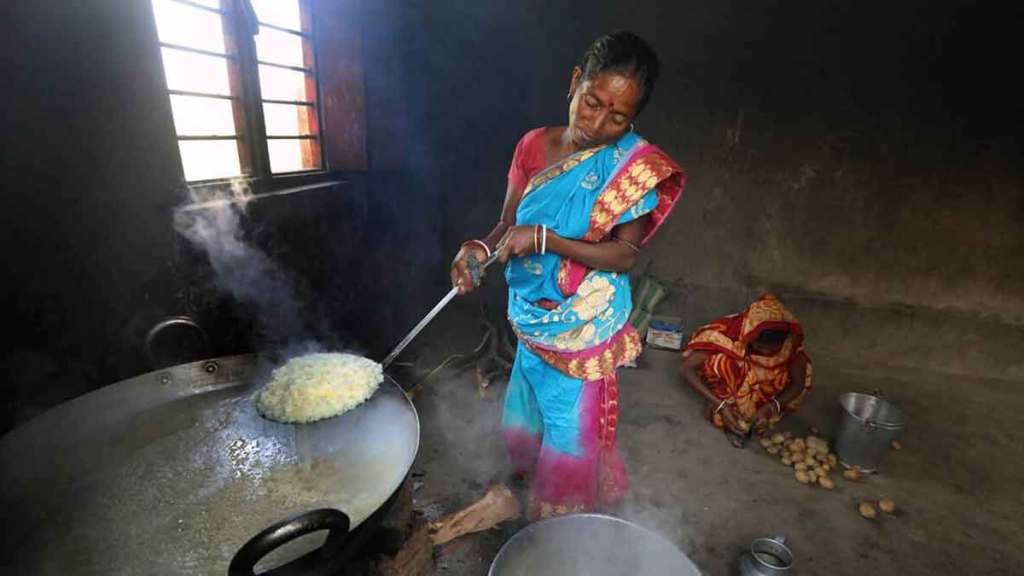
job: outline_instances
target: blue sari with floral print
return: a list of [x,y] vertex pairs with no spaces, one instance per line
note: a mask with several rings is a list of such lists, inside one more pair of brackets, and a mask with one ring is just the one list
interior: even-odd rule
[[[601,491],[625,491],[625,472],[614,446],[614,426],[617,415],[616,367],[639,353],[639,340],[627,322],[632,308],[628,275],[617,272],[588,269],[551,252],[512,259],[505,270],[509,288],[508,317],[520,341],[504,405],[503,429],[515,466],[535,475],[530,509],[533,517],[593,509],[598,501],[614,499]],[[580,151],[533,176],[516,211],[516,225],[543,225],[562,238],[594,242],[605,241],[612,228],[660,210],[659,225],[682,190],[682,173],[668,157],[631,131],[611,145]]]

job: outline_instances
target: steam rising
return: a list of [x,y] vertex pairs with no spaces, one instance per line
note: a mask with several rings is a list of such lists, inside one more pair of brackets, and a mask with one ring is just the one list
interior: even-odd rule
[[302,316],[302,309],[294,287],[284,272],[266,253],[246,242],[242,226],[248,204],[253,196],[248,185],[241,181],[233,181],[230,190],[201,193],[190,189],[191,203],[177,210],[174,219],[175,229],[197,249],[206,254],[214,272],[219,287],[240,302],[255,307],[258,334],[268,340],[279,344],[300,341],[306,337]]

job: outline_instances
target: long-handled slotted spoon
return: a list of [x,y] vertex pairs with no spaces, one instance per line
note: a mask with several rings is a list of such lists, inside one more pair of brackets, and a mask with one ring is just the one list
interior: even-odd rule
[[[385,370],[409,344],[446,306],[458,293],[459,286],[455,286],[433,307],[395,347],[382,362],[382,366]],[[467,258],[471,278],[474,286],[479,286],[482,274],[498,257],[498,250],[481,263],[477,261],[475,257],[471,255]]]

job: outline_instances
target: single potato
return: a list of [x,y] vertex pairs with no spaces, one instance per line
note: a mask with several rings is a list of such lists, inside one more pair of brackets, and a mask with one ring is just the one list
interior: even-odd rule
[[873,519],[877,516],[877,512],[875,508],[871,503],[867,502],[861,502],[858,507],[858,510],[862,517],[869,519]]

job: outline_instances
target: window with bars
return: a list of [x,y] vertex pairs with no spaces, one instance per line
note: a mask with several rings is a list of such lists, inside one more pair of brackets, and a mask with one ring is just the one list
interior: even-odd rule
[[276,175],[317,171],[323,169],[316,60],[313,35],[311,0],[151,0],[185,179],[191,183],[239,177],[264,178]]

